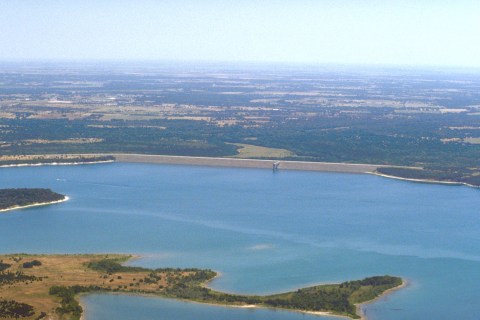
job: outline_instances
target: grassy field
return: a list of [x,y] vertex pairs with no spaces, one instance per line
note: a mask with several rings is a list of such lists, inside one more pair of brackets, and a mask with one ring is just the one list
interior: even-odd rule
[[232,157],[239,158],[244,158],[248,159],[263,158],[279,159],[296,156],[295,154],[289,150],[276,148],[271,148],[253,145],[249,144],[233,143],[233,145],[239,147],[238,154]]

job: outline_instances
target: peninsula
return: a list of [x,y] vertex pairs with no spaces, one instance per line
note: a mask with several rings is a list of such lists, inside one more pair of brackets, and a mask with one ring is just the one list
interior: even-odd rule
[[86,154],[46,154],[42,155],[6,155],[0,156],[0,167],[34,166],[39,165],[65,165],[88,164],[111,162],[115,159],[109,155]]
[[20,188],[16,189],[15,188],[11,189],[0,189],[0,212],[1,212],[33,206],[51,204],[65,201],[69,198],[64,195],[54,192],[50,189],[38,188]]
[[255,295],[243,295],[224,293],[213,290],[205,285],[218,275],[213,270],[168,268],[154,269],[121,265],[133,257],[131,255],[109,254],[59,255],[39,255],[9,254],[0,256],[0,319],[20,318],[29,320],[52,319],[80,319],[83,310],[77,300],[79,294],[102,292],[113,292],[129,294],[145,294],[227,306],[280,308],[317,314],[328,314],[360,319],[356,305],[370,301],[395,288],[402,286],[403,282],[401,278],[389,276],[376,276],[354,281],[350,281],[339,284],[318,285],[289,292],[265,296]]

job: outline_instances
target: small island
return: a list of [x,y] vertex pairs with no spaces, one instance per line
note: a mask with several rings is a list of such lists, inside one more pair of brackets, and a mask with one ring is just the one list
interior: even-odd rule
[[78,294],[112,292],[131,294],[145,294],[227,306],[280,308],[303,312],[344,316],[356,319],[360,317],[357,310],[357,305],[373,300],[391,290],[403,286],[403,279],[387,275],[370,277],[360,280],[344,282],[340,284],[319,285],[284,293],[263,296],[257,295],[244,295],[224,293],[210,289],[205,285],[218,275],[213,270],[167,268],[153,269],[125,266],[121,264],[134,257],[130,255],[109,254],[59,255],[39,255],[12,254],[0,256],[0,319],[20,318],[29,320],[52,319],[68,319],[77,320],[81,317],[83,310],[77,299]]
[[54,192],[50,189],[38,188],[14,188],[12,189],[0,189],[0,212],[16,209],[26,208],[26,207],[42,205],[57,203],[68,200],[67,196]]

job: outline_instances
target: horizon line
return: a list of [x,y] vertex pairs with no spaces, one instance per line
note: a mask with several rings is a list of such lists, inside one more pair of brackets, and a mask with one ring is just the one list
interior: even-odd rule
[[307,62],[285,61],[273,61],[221,60],[201,60],[151,59],[82,59],[60,58],[40,58],[36,59],[0,59],[0,65],[15,65],[22,64],[26,65],[51,64],[71,64],[75,65],[96,64],[119,65],[131,66],[137,64],[156,66],[166,66],[166,64],[173,66],[189,66],[194,65],[203,66],[271,66],[294,67],[316,67],[353,68],[358,68],[362,69],[366,68],[381,69],[419,69],[430,70],[435,69],[480,71],[480,66],[456,65],[417,64],[391,63],[367,63],[345,62]]

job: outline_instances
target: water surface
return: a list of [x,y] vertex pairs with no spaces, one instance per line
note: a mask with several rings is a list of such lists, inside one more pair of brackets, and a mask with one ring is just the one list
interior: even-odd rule
[[[479,190],[466,187],[421,184],[382,178],[378,176],[308,172],[280,171],[274,174],[269,170],[116,163],[99,165],[28,167],[0,169],[0,187],[47,187],[69,196],[71,200],[61,204],[15,211],[0,215],[0,252],[60,253],[113,252],[142,254],[145,258],[133,263],[150,267],[170,266],[211,268],[223,274],[211,284],[215,289],[245,293],[269,293],[293,289],[307,285],[342,281],[383,274],[402,276],[410,281],[410,286],[367,307],[366,312],[370,319],[477,319],[480,312],[478,287],[480,283],[480,243]],[[214,307],[159,299],[105,295],[92,295],[84,299],[88,307],[88,320],[114,319],[144,319],[305,319],[305,315],[267,310],[250,310]],[[127,306],[134,313],[123,312],[120,305]],[[158,310],[167,312],[160,317]]]

